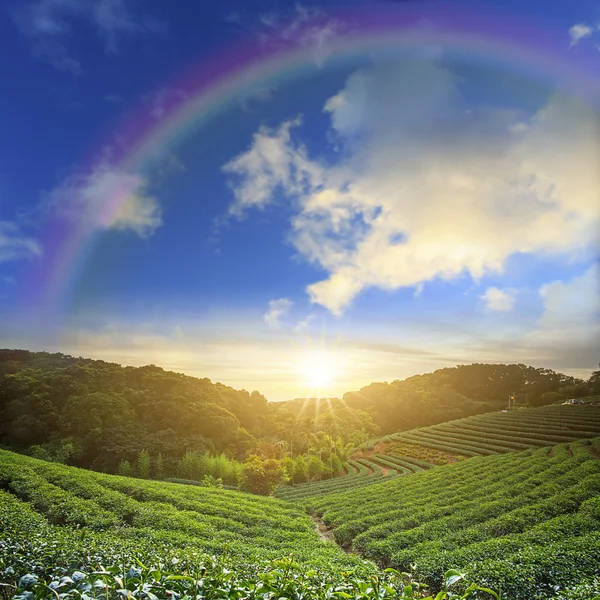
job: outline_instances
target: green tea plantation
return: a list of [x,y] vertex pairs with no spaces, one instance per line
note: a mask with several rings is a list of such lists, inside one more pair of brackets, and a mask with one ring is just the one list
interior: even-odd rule
[[[306,599],[355,598],[402,598],[411,599],[431,597],[427,588],[415,581],[409,573],[378,569],[376,565],[321,539],[312,520],[302,509],[287,502],[232,491],[160,482],[151,482],[95,473],[0,451],[0,589],[3,597],[20,600],[114,598],[174,599],[195,598],[302,598]],[[498,598],[496,593],[469,582],[463,573],[449,569],[438,598]]]
[[[109,475],[39,460],[0,449],[0,593],[5,600],[119,599],[282,598],[307,599],[451,598],[535,600],[600,600],[600,440],[597,408],[550,407],[541,409],[484,415],[387,437],[348,460],[346,476],[326,481],[278,488],[276,498],[256,496],[238,491]],[[440,448],[435,456],[455,456],[459,447],[465,454],[454,462],[437,466],[414,456],[427,436],[427,444]],[[386,453],[396,443],[407,444],[408,454]]]
[[282,484],[276,491],[276,497],[293,501],[351,490],[399,476],[409,475],[437,465],[463,460],[471,457],[521,451],[531,447],[541,447],[600,436],[600,406],[548,406],[533,409],[488,413],[433,426],[401,432],[372,440],[359,447],[347,466],[348,474],[340,478],[291,486]]
[[448,566],[467,569],[472,576],[484,584],[503,591],[507,598],[521,599],[550,598],[559,591],[599,575],[600,569],[600,438],[578,442],[491,456],[481,456],[356,490],[308,500],[310,510],[320,515],[333,532],[338,544],[374,560],[381,565],[405,571],[415,564],[417,576],[435,586],[440,583]]

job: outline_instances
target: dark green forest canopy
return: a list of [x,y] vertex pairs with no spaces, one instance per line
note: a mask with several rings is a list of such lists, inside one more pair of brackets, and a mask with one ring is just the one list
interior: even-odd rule
[[373,383],[356,392],[348,392],[342,398],[347,406],[367,412],[381,429],[382,434],[436,424],[485,412],[501,410],[506,407],[510,396],[514,396],[516,405],[535,407],[568,399],[600,393],[600,379],[594,373],[588,382],[548,369],[536,368],[522,364],[472,364],[440,369],[433,372],[387,383]]
[[427,425],[503,408],[509,395],[514,393],[520,402],[537,405],[599,392],[600,380],[596,373],[586,382],[552,371],[520,365],[498,365],[478,364],[448,368],[390,383],[374,383],[356,392],[349,392],[341,399],[271,403],[258,391],[237,390],[222,384],[165,370],[157,366],[126,367],[113,363],[58,354],[20,350],[0,350],[0,444],[7,448],[30,453],[36,447],[71,464],[115,473],[120,460],[134,460],[141,450],[147,450],[154,456],[161,454],[167,473],[187,451],[222,453],[242,461],[264,442],[290,444],[296,452],[306,452],[311,434],[322,431],[340,438],[343,443],[357,445],[372,435]]

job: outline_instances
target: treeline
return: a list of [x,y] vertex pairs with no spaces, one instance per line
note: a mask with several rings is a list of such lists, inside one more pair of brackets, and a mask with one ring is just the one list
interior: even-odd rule
[[[185,461],[193,457],[225,457],[241,465],[251,456],[279,461],[286,456],[297,458],[302,455],[324,456],[322,438],[315,435],[320,431],[327,432],[332,441],[331,446],[339,449],[358,444],[378,432],[368,414],[347,407],[334,413],[325,405],[318,415],[307,413],[299,415],[287,408],[286,403],[270,403],[257,391],[236,390],[225,385],[165,370],[153,365],[136,368],[95,360],[76,358],[67,355],[17,350],[0,350],[0,445],[41,458],[111,473],[122,472],[143,477],[186,477]],[[318,476],[328,476],[326,460]],[[311,477],[318,470],[313,457]],[[303,479],[301,461],[296,478]],[[210,476],[220,476],[204,468]],[[241,479],[241,466],[236,477]]]
[[522,364],[471,364],[437,370],[433,372],[387,383],[373,383],[356,392],[345,393],[342,400],[347,406],[368,413],[383,434],[426,426],[487,412],[499,410],[507,407],[509,397],[513,397],[516,405],[534,407],[555,403],[568,399],[600,394],[600,371],[594,372],[589,380],[585,381],[547,369],[533,367]]
[[[518,402],[534,406],[600,392],[599,371],[586,382],[553,371],[518,365],[496,365],[478,364],[448,368],[390,383],[375,383],[344,395],[342,399],[302,399],[271,404],[259,391],[236,390],[223,384],[168,371],[153,365],[135,368],[102,361],[41,352],[0,349],[0,446],[49,460],[102,471],[157,478],[172,477],[195,480],[210,477],[235,485],[259,475],[272,483],[274,471],[290,482],[303,482],[340,475],[350,449],[377,435],[429,425],[502,408],[513,393]],[[225,460],[236,466],[225,476],[219,471]],[[198,476],[189,475],[192,462]]]

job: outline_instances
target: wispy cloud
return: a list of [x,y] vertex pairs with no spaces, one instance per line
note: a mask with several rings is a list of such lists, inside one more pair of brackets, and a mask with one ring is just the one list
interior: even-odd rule
[[236,200],[229,208],[229,214],[240,219],[249,208],[263,208],[273,201],[275,192],[281,188],[288,196],[292,194],[299,195],[313,188],[316,182],[321,176],[319,167],[309,160],[304,146],[294,144],[291,133],[292,129],[299,126],[301,122],[300,118],[285,122],[275,131],[263,126],[254,136],[252,145],[247,151],[239,155],[223,166],[224,173],[237,177],[237,184],[232,186]]
[[298,322],[294,328],[295,333],[303,333],[309,330],[310,324],[314,321],[315,317],[314,315],[308,315],[307,317]]
[[33,2],[22,2],[14,13],[14,22],[21,33],[29,40],[33,56],[40,61],[50,64],[58,70],[76,75],[83,73],[83,67],[72,51],[70,43],[73,31],[82,24],[91,28],[103,44],[106,52],[116,54],[121,40],[135,36],[161,34],[167,31],[167,24],[146,13],[135,13],[131,0],[37,0]]
[[272,329],[279,329],[283,325],[282,320],[289,312],[293,305],[293,302],[287,298],[282,298],[278,299],[272,300],[268,302],[268,309],[263,318],[268,327]]
[[292,12],[272,11],[259,14],[257,23],[250,25],[254,20],[245,20],[236,13],[236,18],[229,21],[248,29],[254,29],[262,43],[276,47],[292,45],[310,49],[314,62],[319,68],[323,66],[329,55],[332,41],[348,33],[348,26],[322,9],[314,6],[307,6],[297,3]]
[[294,209],[289,239],[302,257],[330,273],[328,277],[307,287],[311,299],[339,315],[363,289],[371,287],[386,289],[413,286],[438,278],[450,280],[467,274],[477,280],[490,273],[501,273],[508,257],[516,253],[551,254],[573,257],[586,252],[598,241],[600,210],[596,191],[600,188],[600,145],[600,120],[591,108],[573,98],[554,96],[532,117],[502,108],[464,111],[459,80],[449,69],[423,61],[409,65],[383,65],[353,73],[342,90],[324,104],[344,159],[330,166],[308,156],[305,146],[297,140],[294,122],[283,123],[278,130],[259,129],[249,149],[225,165],[225,171],[235,177],[232,181],[235,198],[229,212],[238,217],[286,197]]
[[595,264],[588,268],[583,274],[566,281],[555,281],[541,287],[540,294],[543,300],[544,312],[538,324],[536,335],[551,335],[555,342],[565,337],[571,338],[573,342],[585,340],[595,340],[596,344],[600,344],[600,264]]
[[[280,32],[281,39],[293,41],[311,49],[314,61],[321,68],[329,55],[331,42],[345,33],[344,25],[338,20],[330,16],[323,9],[296,4],[296,15]],[[272,27],[278,27],[278,23],[274,22]]]
[[586,24],[580,23],[572,26],[569,30],[569,34],[571,42],[570,45],[571,47],[575,46],[582,40],[589,37],[593,34],[593,28]]
[[139,174],[126,172],[108,163],[103,163],[95,167],[91,172],[73,174],[47,194],[46,203],[49,210],[62,217],[79,222],[82,226],[92,230],[98,228],[102,229],[131,230],[141,237],[149,237],[162,223],[162,216],[160,207],[156,198],[148,192],[149,182],[147,178]]
[[[4,262],[27,258],[34,258],[42,255],[42,248],[39,242],[34,238],[24,234],[16,223],[11,221],[0,221],[0,262]],[[9,282],[8,276],[4,281]]]

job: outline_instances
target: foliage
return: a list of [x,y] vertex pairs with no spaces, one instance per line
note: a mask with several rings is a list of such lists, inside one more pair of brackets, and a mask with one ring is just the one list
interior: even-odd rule
[[[430,468],[435,464],[445,464],[469,457],[517,451],[530,447],[538,447],[600,435],[600,408],[593,406],[553,406],[533,409],[523,409],[506,413],[490,413],[446,423],[441,425],[388,435],[363,444],[354,455],[356,459],[347,461],[350,471],[348,476],[326,481],[314,481],[307,484],[291,486],[281,486],[275,491],[278,497],[288,500],[299,500],[361,488],[395,476],[406,475]],[[384,476],[381,472],[381,467],[387,470]]]
[[501,591],[513,600],[552,598],[557,591],[578,586],[583,579],[595,576],[600,559],[600,461],[597,460],[600,438],[573,443],[527,450],[522,452],[477,457],[456,463],[421,471],[408,477],[399,477],[367,488],[368,494],[362,489],[311,498],[307,504],[333,531],[336,541],[376,561],[382,566],[405,570],[414,564],[416,576],[434,587],[439,586],[446,569],[454,567],[466,570],[473,579]]
[[134,465],[141,450],[148,450],[154,459],[162,455],[164,475],[175,475],[177,461],[188,451],[203,453],[210,451],[243,458],[256,441],[256,437],[270,432],[270,412],[266,399],[257,392],[238,391],[220,384],[164,370],[153,365],[137,368],[57,354],[2,350],[0,354],[0,444],[21,451],[36,447],[37,457],[115,473],[120,461],[128,460]]
[[[190,479],[202,479],[206,473],[231,485],[236,485],[242,461],[252,454],[280,460],[287,453],[295,458],[300,454],[317,454],[328,463],[332,452],[345,461],[344,452],[378,431],[367,413],[341,406],[334,412],[324,408],[315,418],[300,417],[293,403],[269,403],[258,391],[235,390],[224,385],[164,370],[153,365],[136,368],[64,355],[0,349],[0,445],[44,459],[107,472],[117,472],[121,460],[136,466],[140,451],[148,451],[152,463],[151,474],[158,478],[177,476]],[[222,465],[200,466],[194,456],[220,457]],[[235,461],[237,466],[225,465],[224,458]],[[300,468],[298,478],[303,479],[305,470]]]
[[0,451],[0,560],[6,561],[0,571],[11,565],[19,577],[32,572],[45,579],[58,569],[81,568],[117,563],[135,556],[149,563],[175,558],[183,562],[209,554],[226,558],[229,564],[263,562],[294,553],[298,561],[318,568],[337,569],[361,569],[362,573],[372,573],[374,568],[356,557],[349,557],[333,544],[321,542],[311,519],[304,511],[290,503],[225,489],[120,477],[37,460],[5,451]]
[[161,480],[163,479],[165,474],[164,465],[164,461],[163,457],[161,453],[159,453],[156,459],[155,470],[155,478]]
[[216,479],[220,479],[227,485],[236,486],[238,485],[241,469],[241,463],[229,458],[223,454],[219,455],[212,455],[208,453],[201,454],[193,452],[187,452],[178,463],[177,468],[178,475],[183,478],[195,480],[201,480],[208,476]]
[[474,364],[440,369],[434,372],[388,383],[373,383],[356,392],[348,392],[342,398],[348,406],[368,413],[384,434],[421,427],[500,409],[507,406],[509,396],[514,395],[520,405],[538,406],[548,403],[559,396],[547,396],[543,399],[544,394],[555,392],[562,398],[571,398],[574,389],[578,390],[577,397],[594,393],[594,376],[587,382],[547,369],[536,368],[520,364]]
[[263,458],[257,455],[251,455],[244,463],[242,467],[239,486],[241,490],[261,495],[268,495],[272,494],[276,487],[286,479],[286,475],[285,470],[280,461],[272,458]]
[[[138,560],[126,569],[121,566],[101,567],[86,572],[78,570],[62,576],[56,576],[49,581],[42,581],[34,574],[28,574],[20,578],[16,585],[11,585],[16,600],[54,600],[58,598],[95,598],[102,600],[109,598],[124,598],[157,600],[161,598],[302,598],[306,600],[328,600],[333,597],[342,598],[361,598],[365,600],[393,599],[398,600],[434,600],[424,585],[414,581],[409,573],[400,573],[390,569],[369,578],[358,576],[351,571],[333,575],[313,569],[307,571],[292,556],[259,565],[245,574],[230,571],[214,558],[206,557],[202,563],[182,572],[174,564],[146,566]],[[449,571],[446,575],[444,590],[435,596],[435,600],[467,600],[482,592],[489,598],[500,598],[494,591],[472,584],[460,593],[452,590],[465,576],[457,571]]]
[[119,463],[118,470],[118,474],[122,476],[126,476],[129,477],[133,475],[133,468],[129,460],[121,460]]
[[149,454],[146,450],[142,450],[138,455],[137,462],[136,475],[144,479],[150,478],[151,464],[151,459]]

